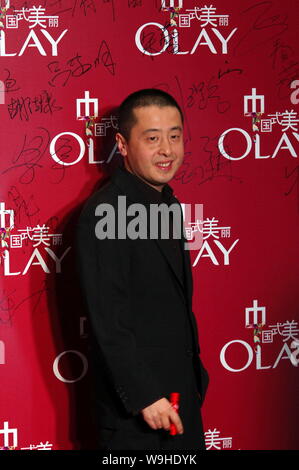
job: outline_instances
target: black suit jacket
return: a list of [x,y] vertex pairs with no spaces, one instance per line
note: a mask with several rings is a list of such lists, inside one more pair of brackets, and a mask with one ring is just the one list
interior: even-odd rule
[[[97,206],[107,203],[115,207],[116,219],[116,229],[118,222],[118,196],[125,195],[127,206],[133,203],[142,203],[149,209],[149,199],[133,184],[132,175],[120,167],[115,172],[109,181],[89,198],[80,214],[76,230],[76,253],[78,269],[94,340],[95,375],[98,382],[97,398],[100,423],[104,426],[117,426],[117,422],[127,419],[155,401],[163,397],[169,398],[169,393],[182,390],[185,379],[186,363],[192,355],[200,400],[203,401],[208,383],[208,375],[199,357],[200,352],[196,320],[192,311],[192,298],[193,286],[189,250],[183,250],[183,263],[185,274],[185,282],[180,275],[168,239],[109,239],[99,240],[95,234],[95,227],[100,218],[95,215]],[[179,204],[178,200],[172,196],[173,200]],[[187,241],[183,238],[180,243]]]

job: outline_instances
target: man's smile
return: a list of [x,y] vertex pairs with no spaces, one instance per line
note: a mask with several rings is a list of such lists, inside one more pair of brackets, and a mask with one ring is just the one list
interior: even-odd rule
[[172,162],[174,161],[168,161],[166,162],[158,162],[154,165],[157,167],[161,170],[165,172],[166,171],[168,171],[172,169]]

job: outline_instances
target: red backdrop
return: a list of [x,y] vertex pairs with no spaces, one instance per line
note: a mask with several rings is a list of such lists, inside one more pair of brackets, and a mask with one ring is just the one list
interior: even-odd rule
[[[298,449],[297,426],[298,414],[298,217],[299,213],[298,120],[299,53],[297,49],[298,9],[296,0],[255,2],[216,1],[212,4],[190,0],[81,0],[2,1],[0,31],[0,113],[1,119],[0,204],[1,251],[0,320],[0,447],[14,446],[20,449],[61,449],[92,448],[94,444],[93,410],[90,405],[93,388],[88,345],[88,330],[74,269],[73,229],[82,204],[120,160],[114,147],[115,109],[129,93],[141,88],[156,87],[170,92],[179,102],[185,114],[185,161],[172,183],[176,195],[183,204],[202,204],[203,218],[185,228],[202,231],[203,245],[192,250],[194,289],[193,310],[197,319],[203,360],[210,375],[210,384],[203,409],[207,449]],[[95,115],[98,105],[98,118],[86,121],[77,118]]]

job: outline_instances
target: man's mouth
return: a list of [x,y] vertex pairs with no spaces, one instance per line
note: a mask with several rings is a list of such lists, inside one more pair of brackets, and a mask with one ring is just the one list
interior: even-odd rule
[[160,169],[163,171],[169,171],[167,170],[171,169],[172,165],[172,161],[167,161],[169,162],[157,162],[155,165]]

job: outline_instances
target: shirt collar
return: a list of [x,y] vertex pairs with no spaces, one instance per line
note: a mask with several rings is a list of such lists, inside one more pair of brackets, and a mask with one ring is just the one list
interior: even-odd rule
[[134,186],[135,189],[145,197],[148,202],[152,203],[156,203],[169,202],[173,194],[173,188],[166,183],[163,187],[161,192],[155,189],[145,182],[140,178],[136,175],[127,170],[122,164],[117,170],[124,176],[125,176],[129,184]]

